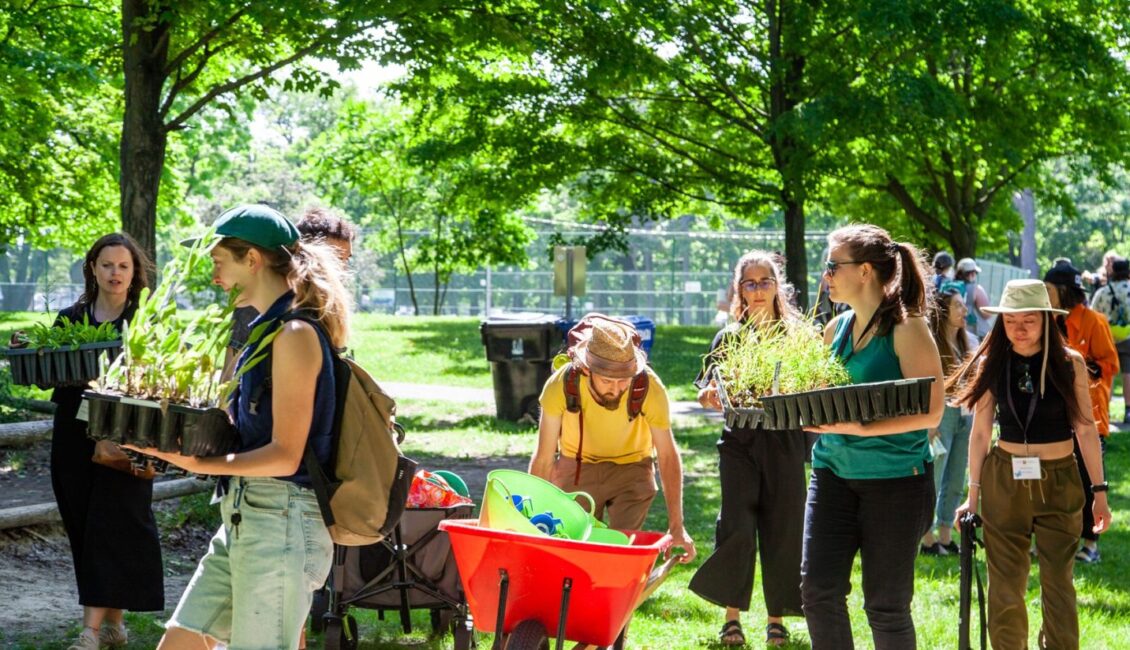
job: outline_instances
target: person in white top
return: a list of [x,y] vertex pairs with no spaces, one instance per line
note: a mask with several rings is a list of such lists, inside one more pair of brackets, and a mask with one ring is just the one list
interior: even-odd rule
[[1095,292],[1089,307],[1107,318],[1115,344],[1122,376],[1124,407],[1123,425],[1130,424],[1130,384],[1130,260],[1123,258],[1116,258],[1111,261],[1109,281]]

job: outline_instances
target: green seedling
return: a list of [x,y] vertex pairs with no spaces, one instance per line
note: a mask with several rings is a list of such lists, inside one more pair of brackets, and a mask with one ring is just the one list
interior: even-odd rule
[[106,322],[96,326],[90,324],[88,315],[84,315],[82,322],[72,321],[63,315],[54,327],[39,322],[27,330],[18,333],[17,339],[24,348],[39,348],[55,349],[93,343],[113,341],[121,337],[111,322]]
[[808,318],[795,321],[773,323],[759,326],[749,322],[741,327],[716,351],[719,361],[715,364],[731,404],[738,407],[759,407],[761,396],[801,392],[850,383],[850,377],[842,364],[825,344],[815,323]]

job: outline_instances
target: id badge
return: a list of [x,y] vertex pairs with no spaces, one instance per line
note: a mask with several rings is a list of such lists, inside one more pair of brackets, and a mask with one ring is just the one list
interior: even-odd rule
[[76,415],[75,419],[79,421],[88,422],[89,420],[89,415],[88,402],[85,400],[83,400],[80,405]]
[[1041,478],[1040,463],[1039,457],[1012,457],[1013,478],[1017,480],[1029,480],[1033,479],[1037,480]]

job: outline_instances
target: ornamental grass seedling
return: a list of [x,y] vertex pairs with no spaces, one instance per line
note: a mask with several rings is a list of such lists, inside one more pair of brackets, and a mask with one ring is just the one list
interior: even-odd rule
[[747,323],[743,325],[733,325],[732,335],[726,338],[715,352],[717,360],[714,364],[732,407],[760,407],[760,397],[765,395],[795,393],[851,383],[850,377],[842,364],[823,341],[819,328],[812,319],[804,318],[792,321],[782,321],[766,324]]

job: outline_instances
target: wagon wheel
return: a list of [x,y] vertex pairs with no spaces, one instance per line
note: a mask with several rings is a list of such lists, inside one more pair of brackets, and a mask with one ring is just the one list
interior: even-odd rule
[[509,636],[506,645],[506,650],[548,650],[549,646],[546,630],[540,622],[532,620],[527,620],[520,623]]
[[329,606],[329,595],[325,588],[316,590],[313,594],[310,614],[311,618],[311,631],[321,633],[325,628],[325,623],[322,617],[328,612]]
[[325,628],[324,643],[325,650],[356,650],[358,641],[356,620],[351,616],[347,616],[343,618],[335,617],[327,617]]

